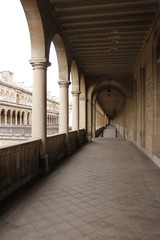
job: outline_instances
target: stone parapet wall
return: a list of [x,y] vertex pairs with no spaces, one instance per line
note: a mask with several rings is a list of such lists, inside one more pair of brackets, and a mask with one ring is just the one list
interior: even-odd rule
[[[40,156],[41,140],[34,140],[30,141],[26,141],[20,144],[15,144],[11,146],[0,146],[0,157],[1,155],[0,162],[0,202],[6,197],[18,189],[38,176],[42,173],[43,169],[42,162],[43,156]],[[47,138],[47,142],[46,155],[48,158],[49,170],[52,170],[56,165],[59,162],[70,154],[74,152],[79,146],[78,132],[77,131],[69,132],[69,137],[67,138],[66,134],[60,134],[52,136]],[[84,130],[81,130],[81,145],[86,142],[86,139]]]
[[4,199],[7,196],[19,188],[39,175],[39,171],[40,147],[41,140],[37,140],[35,141],[28,141],[19,145],[17,144],[12,146],[6,147],[1,147],[0,150],[0,157],[1,155],[0,162],[0,201]]

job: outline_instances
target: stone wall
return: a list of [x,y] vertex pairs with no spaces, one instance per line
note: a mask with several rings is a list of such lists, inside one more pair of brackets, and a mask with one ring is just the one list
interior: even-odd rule
[[134,143],[148,156],[160,167],[160,145],[159,141],[160,133],[159,95],[159,90],[158,86],[159,80],[159,68],[158,64],[159,58],[157,57],[159,53],[158,50],[158,46],[160,39],[159,29],[160,21],[160,17],[155,24],[146,41],[143,50],[140,55],[139,59],[134,71],[134,81],[136,85],[136,89],[133,96],[134,102],[134,112],[133,116],[134,120]]
[[4,199],[7,196],[19,188],[39,175],[39,168],[40,146],[41,140],[36,140],[38,141],[30,141],[17,145],[18,144],[8,147],[0,148],[0,157],[1,155],[0,164],[0,201]]

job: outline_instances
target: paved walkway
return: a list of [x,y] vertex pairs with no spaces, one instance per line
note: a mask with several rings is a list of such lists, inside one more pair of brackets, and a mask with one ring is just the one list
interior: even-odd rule
[[111,125],[109,126],[107,126],[103,131],[103,138],[116,138],[116,127]]
[[140,239],[145,240],[160,240],[160,170],[146,157],[131,144],[119,139],[107,139],[99,138],[85,146],[76,153],[67,161],[54,172],[47,177],[34,184],[30,190],[27,190],[12,203],[1,216],[0,221],[1,225],[0,230],[0,239],[5,240],[89,240],[136,240]]

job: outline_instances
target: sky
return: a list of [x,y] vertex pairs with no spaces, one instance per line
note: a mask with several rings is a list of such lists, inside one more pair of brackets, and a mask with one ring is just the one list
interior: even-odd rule
[[[32,86],[32,79],[33,74],[32,67],[29,62],[31,58],[31,54],[30,39],[28,27],[26,19],[20,0],[0,0],[0,71],[10,71],[14,73],[14,82],[24,82],[26,86]],[[47,74],[47,90],[51,91],[52,95],[59,97],[59,89],[57,81],[58,81],[58,66],[54,47],[52,45],[50,52],[50,62],[52,63],[51,67],[48,67]]]

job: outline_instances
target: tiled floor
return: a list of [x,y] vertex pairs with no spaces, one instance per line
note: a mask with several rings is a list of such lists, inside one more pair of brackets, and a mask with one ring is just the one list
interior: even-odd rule
[[119,139],[109,139],[99,138],[85,146],[76,153],[54,172],[41,180],[24,193],[12,203],[0,218],[0,239],[5,240],[84,240],[136,240],[140,239],[145,240],[160,240],[160,170],[146,157],[131,144]]

